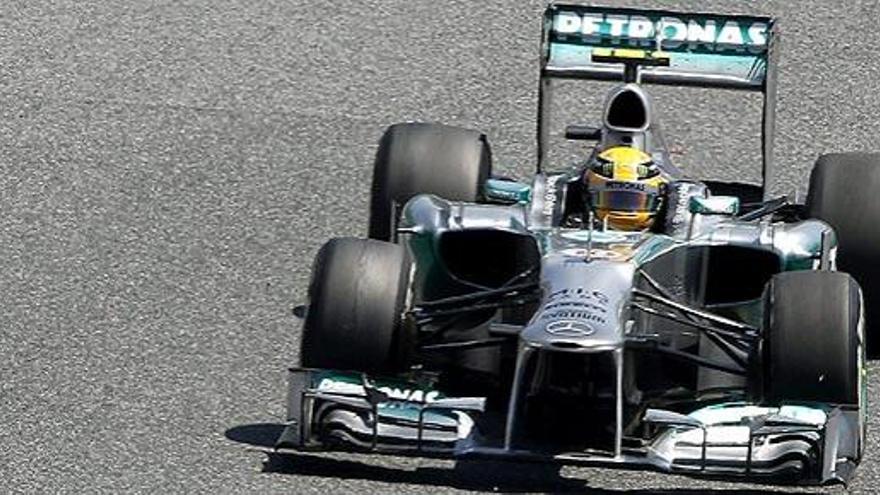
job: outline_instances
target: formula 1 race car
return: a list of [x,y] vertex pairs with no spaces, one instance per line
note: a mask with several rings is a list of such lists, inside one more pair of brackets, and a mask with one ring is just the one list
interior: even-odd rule
[[[777,32],[772,18],[592,7],[554,4],[545,13],[539,99],[537,172],[529,183],[492,176],[488,140],[478,132],[435,124],[392,125],[380,140],[374,171],[368,239],[336,238],[323,245],[314,262],[308,304],[302,307],[301,365],[289,371],[288,421],[272,452],[339,450],[464,458],[502,458],[655,470],[692,475],[809,484],[847,483],[863,455],[866,423],[866,324],[880,305],[880,278],[870,256],[880,237],[874,227],[880,217],[880,156],[868,154],[822,155],[813,169],[805,205],[771,196]],[[654,121],[647,83],[717,87],[762,92],[762,185],[688,179],[674,166]],[[556,172],[546,170],[551,86],[555,78],[623,81],[608,94],[600,126],[568,125],[566,138],[596,142],[587,159]]]

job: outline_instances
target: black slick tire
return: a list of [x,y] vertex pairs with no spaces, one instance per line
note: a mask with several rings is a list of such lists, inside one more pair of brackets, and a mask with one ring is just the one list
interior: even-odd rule
[[838,153],[819,156],[811,174],[809,190],[806,203],[807,213],[810,217],[823,220],[833,227],[838,241],[837,258],[837,269],[852,274],[864,292],[868,352],[873,355],[880,353],[880,275],[880,263],[878,256],[880,249],[880,153]]
[[300,355],[302,366],[312,368],[322,368],[391,374],[405,364],[408,341],[403,331],[401,319],[405,304],[410,267],[404,248],[395,244],[373,240],[349,238],[335,238],[327,242],[317,254],[309,288],[309,303],[303,326]]
[[418,194],[433,194],[450,201],[476,202],[481,198],[483,186],[491,173],[491,151],[485,136],[477,131],[438,124],[406,123],[391,125],[381,138],[375,160],[371,193],[369,225],[369,238],[392,241],[399,211],[409,199]]
[[777,274],[768,282],[764,296],[764,332],[761,348],[763,367],[763,401],[772,404],[787,402],[814,402],[850,405],[860,404],[862,353],[860,329],[862,313],[859,285],[847,273],[827,271],[797,271]]

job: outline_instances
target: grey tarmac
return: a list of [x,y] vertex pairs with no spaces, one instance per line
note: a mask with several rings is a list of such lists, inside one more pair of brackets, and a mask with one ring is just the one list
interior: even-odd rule
[[[304,299],[312,256],[327,237],[365,234],[372,155],[383,128],[397,121],[439,121],[485,130],[493,144],[498,173],[525,175],[533,168],[540,16],[544,5],[539,1],[388,0],[332,1],[268,0],[5,0],[0,5],[0,467],[0,492],[45,493],[412,493],[491,491],[562,491],[704,493],[707,489],[764,491],[762,486],[701,481],[649,473],[499,464],[458,465],[445,461],[372,456],[320,455],[268,460],[226,437],[266,440],[283,416],[285,368],[297,362],[299,327],[290,310]],[[604,1],[608,4],[778,15],[783,33],[776,150],[781,173],[774,190],[804,194],[808,169],[820,152],[880,149],[874,130],[880,110],[875,44],[880,5],[873,1]],[[654,91],[669,140],[683,169],[696,176],[756,177],[758,99],[744,94],[660,88]],[[560,124],[596,121],[604,85],[576,87],[559,104]],[[851,490],[870,494],[880,483],[877,435],[871,433],[865,461]],[[870,431],[879,432],[877,367],[870,363]],[[562,143],[551,157],[558,164],[584,151]]]

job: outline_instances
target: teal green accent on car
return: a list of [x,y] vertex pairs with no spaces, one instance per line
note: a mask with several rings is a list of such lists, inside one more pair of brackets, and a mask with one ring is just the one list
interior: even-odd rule
[[708,197],[692,196],[689,201],[689,212],[694,214],[715,215],[726,215],[733,216],[738,214],[740,210],[740,201],[738,197],[730,196],[712,196]]
[[409,245],[416,264],[420,268],[415,272],[419,280],[414,281],[415,286],[424,288],[421,298],[431,299],[435,296],[431,290],[436,288],[447,286],[450,282],[448,272],[440,260],[438,254],[438,246],[439,238],[434,231],[410,236]]
[[[423,230],[421,229],[409,235],[401,237],[409,248],[409,252],[413,259],[413,264],[419,268],[415,273],[416,278],[412,281],[413,286],[430,288],[435,287],[443,287],[448,281],[447,272],[438,259],[437,250],[438,237],[437,232],[431,229]],[[419,211],[422,215],[426,214],[423,209],[404,207],[400,226],[405,227],[429,224],[424,218],[419,218]]]
[[[369,376],[370,387],[384,392],[393,399],[404,400],[418,400],[419,397],[433,399],[445,398],[444,394],[429,384],[413,382],[400,377],[383,377]],[[364,383],[363,375],[359,373],[331,370],[314,370],[311,375],[312,381],[312,388],[341,389],[362,390]]]
[[[766,63],[764,59],[751,56],[719,56],[708,54],[695,53],[691,54],[671,54],[671,66],[683,73],[691,73],[708,76],[717,75],[735,77],[748,81],[752,84],[757,85],[764,79],[766,70]],[[551,44],[551,62],[554,67],[575,69],[584,66],[593,67],[601,64],[591,62],[592,50],[596,45],[583,46],[562,44]]]
[[696,53],[741,58],[752,58],[766,52],[768,32],[768,19],[748,16],[712,15],[692,13],[675,13],[641,10],[637,13],[624,9],[601,7],[588,7],[579,9],[575,6],[560,8],[553,21],[552,34],[561,41],[570,42],[578,41],[603,46],[621,45],[625,47],[639,47],[657,49],[658,37],[662,40],[660,47],[663,52],[690,54]]
[[652,235],[642,242],[636,247],[635,253],[633,260],[638,266],[642,265],[662,252],[680,243],[671,237],[660,235]]
[[592,58],[593,48],[618,48],[660,51],[669,61],[669,67],[642,67],[642,74],[652,76],[656,79],[675,81],[681,79],[697,80],[706,85],[732,85],[760,90],[767,76],[768,54],[775,33],[773,18],[756,16],[722,15],[577,5],[557,5],[545,26],[547,41],[547,68],[553,71],[585,72],[596,75],[614,66]]
[[553,239],[554,231],[551,229],[547,230],[541,230],[533,231],[532,233],[536,240],[537,245],[540,252],[544,255],[553,252]]
[[785,257],[783,260],[783,271],[813,270],[814,262],[813,258],[795,257]]
[[508,203],[527,203],[530,199],[531,193],[531,189],[529,185],[514,181],[495,179],[488,179],[484,185],[483,192],[486,198],[491,201],[496,201]]
[[[417,421],[424,405],[447,396],[432,387],[398,378],[369,377],[369,386],[388,397],[389,400],[377,403],[377,410],[380,416],[400,420]],[[363,397],[367,397],[363,374],[328,370],[313,370],[311,377],[311,388],[321,392],[343,394]],[[452,412],[427,409],[423,414],[423,420],[429,423],[437,423],[446,425],[451,427],[457,425],[457,419]]]
[[[782,271],[810,270],[816,269],[822,251],[821,240],[821,233],[818,229],[815,234],[803,237],[802,243],[797,246],[798,249],[779,249],[782,262]],[[838,244],[837,236],[832,229],[830,241],[831,243],[830,249],[832,256],[835,256]]]

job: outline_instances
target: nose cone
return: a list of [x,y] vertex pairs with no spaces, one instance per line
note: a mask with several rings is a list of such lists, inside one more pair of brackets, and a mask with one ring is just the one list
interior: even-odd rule
[[625,307],[630,295],[633,280],[634,264],[601,260],[586,263],[581,259],[559,255],[546,259],[542,273],[542,282],[545,288],[545,297],[538,312],[521,335],[524,344],[534,347],[586,352],[605,351],[621,347],[624,339]]

